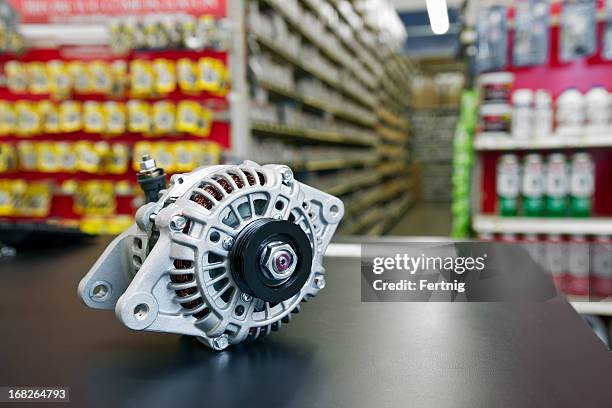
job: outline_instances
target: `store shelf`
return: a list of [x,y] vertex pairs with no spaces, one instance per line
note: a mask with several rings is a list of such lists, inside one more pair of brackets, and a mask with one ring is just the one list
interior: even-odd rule
[[376,116],[365,116],[355,114],[343,109],[341,105],[335,105],[327,102],[323,99],[301,93],[296,89],[285,86],[266,80],[258,79],[257,85],[267,90],[292,99],[307,105],[329,113],[335,116],[354,123],[365,126],[373,126],[377,121]]
[[364,177],[360,177],[356,180],[352,181],[341,181],[337,186],[325,189],[324,190],[328,193],[337,196],[345,195],[360,188],[368,187],[376,183],[380,180],[380,175],[375,173]]
[[593,315],[606,316],[612,316],[612,299],[591,299],[587,297],[575,296],[567,296],[568,300],[574,308],[579,314]]
[[[346,59],[342,57],[324,41],[316,37],[304,23],[293,16],[283,7],[281,1],[269,0],[263,0],[263,2],[275,10],[294,30],[300,34],[303,39],[307,40],[310,44],[315,46],[324,56],[336,65],[340,65],[345,69],[352,74],[355,79],[361,83],[366,83],[371,89],[376,85],[376,80],[365,75],[354,68],[354,66],[347,64]],[[342,38],[338,36],[335,30],[328,30],[328,32],[337,37],[342,44]]]
[[521,140],[512,137],[506,133],[484,133],[477,135],[474,141],[474,148],[481,151],[494,150],[526,150],[578,148],[612,147],[612,129],[608,132],[590,132],[567,134],[554,134],[547,138],[537,138]]
[[269,122],[253,121],[251,124],[251,129],[257,132],[271,134],[279,136],[293,137],[322,142],[353,145],[373,146],[376,142],[372,141],[368,141],[333,131],[318,130],[314,129],[289,126],[282,124]]
[[514,233],[527,234],[531,233],[538,234],[584,234],[588,235],[609,234],[612,232],[612,217],[574,218],[552,218],[508,217],[478,214],[473,218],[473,229],[479,233]]
[[288,164],[294,171],[315,171],[336,170],[359,167],[370,167],[378,162],[377,158],[364,159],[348,158],[332,158],[330,159],[324,159],[294,162]]

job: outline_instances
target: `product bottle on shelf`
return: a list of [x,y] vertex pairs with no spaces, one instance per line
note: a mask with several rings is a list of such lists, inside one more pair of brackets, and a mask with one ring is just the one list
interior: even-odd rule
[[584,235],[580,234],[575,234],[570,237],[568,244],[568,270],[567,293],[584,296],[589,295],[589,273],[590,269],[589,254],[589,243]]
[[541,265],[545,268],[545,258],[544,245],[540,240],[537,234],[530,233],[524,235],[522,241],[522,245],[526,250],[529,254],[531,258],[537,265]]
[[559,153],[555,153],[548,156],[546,170],[545,185],[546,199],[545,203],[546,213],[549,216],[556,217],[565,216],[567,212],[567,202],[568,186],[569,182],[568,177],[567,163],[564,155]]
[[545,90],[541,89],[536,91],[535,96],[533,126],[533,136],[539,138],[546,138],[552,135],[553,116],[552,111],[552,100],[549,92]]
[[608,92],[605,88],[597,86],[592,88],[586,93],[585,97],[587,109],[586,110],[586,115],[587,123],[590,129],[595,132],[600,131],[605,131],[608,124],[610,113],[610,96]]
[[518,212],[518,201],[520,186],[520,167],[517,156],[512,154],[505,154],[499,160],[497,166],[497,172],[496,187],[498,199],[498,207],[500,215],[509,216],[516,216]]
[[530,154],[525,157],[523,165],[522,190],[523,200],[522,198],[524,216],[539,216],[543,215],[544,205],[544,167],[541,155],[537,154]]
[[528,139],[531,137],[533,112],[532,105],[534,96],[532,90],[528,89],[517,89],[512,96],[512,112],[511,133],[513,138],[520,139]]
[[556,286],[561,290],[565,292],[567,277],[567,244],[563,240],[562,236],[558,234],[550,234],[546,236],[545,250],[544,248],[546,269],[552,276]]
[[564,135],[578,135],[582,132],[585,120],[585,103],[583,94],[576,89],[570,88],[562,93],[557,100],[557,109],[556,114],[557,128],[558,132]]
[[591,214],[592,198],[594,190],[594,165],[589,154],[585,153],[577,153],[572,156],[571,164],[570,187],[570,215],[578,217],[587,217]]
[[593,289],[596,295],[599,296],[606,297],[612,295],[612,238],[608,235],[599,235],[595,237],[591,247],[593,279]]

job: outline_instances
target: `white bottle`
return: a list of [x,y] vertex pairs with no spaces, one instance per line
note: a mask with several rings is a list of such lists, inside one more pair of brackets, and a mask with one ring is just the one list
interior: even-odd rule
[[550,93],[544,89],[540,89],[535,92],[534,105],[534,118],[533,120],[534,124],[533,129],[534,137],[539,138],[546,138],[552,135],[553,120],[552,107],[552,99]]
[[562,93],[557,100],[557,108],[556,117],[558,132],[565,134],[577,134],[581,133],[582,127],[585,123],[585,103],[583,94],[574,88],[570,88]]
[[590,89],[585,96],[586,103],[587,109],[586,107],[587,121],[588,125],[593,128],[601,128],[607,126],[609,122],[610,112],[610,95],[606,89],[598,86]]
[[532,106],[534,94],[530,89],[518,89],[513,93],[512,98],[513,109],[512,112],[512,136],[517,139],[527,139],[531,138],[533,112]]

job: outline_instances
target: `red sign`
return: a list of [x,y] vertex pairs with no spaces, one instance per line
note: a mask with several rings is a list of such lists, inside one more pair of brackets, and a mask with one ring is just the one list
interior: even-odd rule
[[109,17],[165,13],[184,13],[194,15],[201,15],[208,14],[220,18],[226,16],[226,0],[9,0],[19,14],[21,23],[78,23],[102,21]]

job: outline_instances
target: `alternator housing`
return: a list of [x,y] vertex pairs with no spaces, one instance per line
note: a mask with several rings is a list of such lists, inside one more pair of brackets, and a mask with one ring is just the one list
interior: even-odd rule
[[79,294],[89,307],[101,309],[114,309],[119,320],[131,329],[175,333],[195,336],[213,349],[223,349],[229,345],[266,335],[290,321],[292,313],[298,313],[302,301],[316,295],[324,285],[323,255],[343,215],[343,204],[339,199],[295,180],[289,167],[281,165],[261,165],[251,162],[245,162],[240,165],[224,165],[200,168],[190,173],[174,175],[159,201],[145,205],[137,211],[135,224],[112,242],[80,283]]

